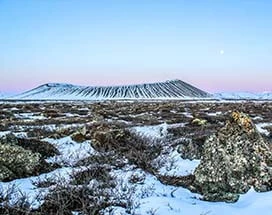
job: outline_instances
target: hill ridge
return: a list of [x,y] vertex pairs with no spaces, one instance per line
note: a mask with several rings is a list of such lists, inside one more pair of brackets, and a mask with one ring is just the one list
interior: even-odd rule
[[64,100],[80,100],[87,99],[85,100],[106,99],[163,99],[181,98],[207,98],[211,95],[187,83],[177,79],[174,80],[169,80],[164,82],[146,83],[136,84],[130,85],[108,86],[82,86],[70,84],[56,83],[47,83],[39,86],[31,90],[25,92],[21,94],[15,96],[11,99],[28,99],[32,100],[36,99],[47,100],[51,99]]

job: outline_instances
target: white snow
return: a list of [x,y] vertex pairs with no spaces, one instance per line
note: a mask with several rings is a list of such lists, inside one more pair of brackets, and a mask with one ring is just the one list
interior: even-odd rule
[[[271,202],[272,198],[272,192],[262,193],[257,193],[252,189],[247,193],[241,196],[240,200],[236,203],[231,204],[229,203],[219,203],[205,202],[194,198],[197,196],[184,189],[179,188],[174,192],[175,198],[169,197],[174,187],[168,186],[168,189],[165,189],[165,196],[153,196],[142,200],[139,210],[139,214],[146,214],[151,208],[156,210],[156,215],[165,215],[163,214],[176,215],[184,214],[197,215],[205,214],[214,215],[239,215],[243,214],[248,215],[257,215],[255,214],[270,215],[272,208]],[[158,187],[160,186],[158,183]]]
[[[213,202],[201,201],[201,195],[193,193],[186,189],[163,184],[158,181],[156,177],[149,174],[144,173],[140,170],[130,171],[132,170],[125,171],[117,170],[114,174],[124,185],[124,181],[128,181],[130,176],[136,173],[145,175],[145,179],[144,183],[132,184],[135,194],[133,198],[135,203],[133,212],[138,215],[149,214],[153,211],[155,215],[178,215],[182,214],[199,215],[207,214],[208,215],[239,215],[243,214],[250,215],[255,215],[259,213],[263,215],[270,215],[272,208],[272,192],[258,193],[251,189],[245,194],[241,195],[239,200],[235,203]],[[113,207],[114,212],[110,214],[118,215],[128,215],[125,209],[118,207]],[[104,213],[108,215],[111,213]]]
[[151,138],[158,138],[158,139],[166,137],[167,133],[167,129],[168,125],[165,123],[162,124],[153,126],[139,126],[131,128],[133,129],[138,133],[143,136]]
[[205,113],[209,116],[214,116],[221,115],[223,113],[220,111],[213,113]]
[[7,136],[5,135],[12,133],[9,131],[0,131],[0,137]]
[[184,113],[180,113],[189,118],[193,118],[193,115],[189,112],[182,112]]
[[[120,193],[125,186],[133,191],[131,194],[134,202],[133,210],[135,215],[155,214],[156,215],[180,215],[184,214],[195,215],[253,215],[259,214],[266,215],[270,215],[272,210],[272,192],[257,193],[252,188],[245,194],[241,195],[237,203],[210,202],[202,201],[201,196],[181,187],[177,187],[163,184],[154,176],[132,166],[129,166],[125,169],[112,170],[111,174],[117,178],[118,184],[116,188]],[[97,153],[91,146],[89,141],[78,143],[72,140],[70,136],[59,139],[53,139],[47,138],[43,139],[55,145],[61,154],[47,159],[47,161],[60,164],[69,167],[63,167],[52,172],[33,177],[14,180],[10,182],[0,182],[0,190],[3,194],[14,185],[16,191],[11,197],[13,203],[22,193],[28,196],[33,208],[38,207],[41,203],[37,198],[38,194],[42,197],[48,193],[49,188],[37,188],[34,184],[37,182],[48,179],[55,180],[59,180],[63,179],[64,182],[69,179],[72,172],[83,170],[80,168],[71,168],[80,160]],[[166,155],[166,161],[159,170],[159,174],[173,176],[185,176],[193,172],[199,164],[200,160],[183,160],[175,148]],[[134,132],[149,138],[156,138],[161,141],[168,136],[167,130],[169,127],[184,126],[184,123],[174,124],[163,123],[155,126],[139,126],[131,128]],[[114,213],[106,212],[110,210],[105,209],[105,214],[118,215],[128,215],[125,209],[118,207],[113,207]],[[260,123],[256,125],[259,131],[267,135],[270,133],[263,127],[268,126],[272,126],[272,123]],[[144,178],[142,183],[131,184],[129,181],[130,177],[136,174]],[[50,125],[45,128],[52,129],[57,129],[62,127],[77,126],[79,125]],[[1,131],[0,137],[10,133],[10,131]],[[26,135],[26,132],[19,132],[15,135]],[[32,117],[32,115],[22,115],[25,117]],[[208,114],[219,114],[217,112]],[[157,159],[163,159],[162,156]],[[74,214],[79,214],[75,211]]]
[[79,117],[80,115],[79,114],[65,113],[65,117]]
[[47,118],[45,117],[40,113],[20,113],[18,114],[14,114],[15,117],[19,119],[23,119],[38,120],[43,120]]
[[272,100],[272,92],[255,93],[249,92],[225,92],[221,93],[218,93],[214,94],[214,98],[221,99],[241,100]]
[[11,197],[11,203],[14,203],[19,198],[25,195],[30,203],[32,208],[38,207],[42,202],[43,197],[49,192],[49,188],[36,188],[35,183],[43,181],[48,180],[60,183],[66,183],[70,178],[71,174],[77,171],[81,171],[86,167],[81,167],[71,168],[75,163],[84,158],[91,155],[94,151],[90,145],[88,141],[81,143],[77,143],[72,141],[70,137],[65,137],[60,139],[54,140],[56,139],[45,138],[44,140],[49,142],[56,146],[61,154],[47,159],[48,162],[57,163],[66,166],[55,170],[49,173],[39,175],[39,176],[18,179],[8,182],[0,182],[0,192],[7,193],[13,186],[14,191]]
[[[151,211],[154,211],[156,215],[178,215],[182,214],[199,215],[203,214],[214,215],[242,215],[240,214],[253,215],[259,214],[266,215],[270,215],[272,208],[272,192],[258,193],[252,189],[245,194],[241,195],[237,203],[208,202],[200,200],[201,196],[181,187],[176,187],[162,184],[155,177],[140,170],[136,170],[132,168],[127,170],[117,170],[111,173],[117,177],[119,184],[117,185],[117,189],[121,189],[125,187],[124,185],[135,189],[133,197],[134,204],[134,211],[136,215],[150,214]],[[63,181],[68,180],[71,173],[75,171],[75,169],[68,167],[64,168],[58,169],[50,173],[40,175],[40,176],[15,180],[11,182],[0,182],[0,188],[2,192],[4,192],[14,185],[17,191],[11,197],[14,201],[21,195],[20,193],[27,195],[34,208],[38,207],[42,202],[36,199],[37,195],[41,197],[48,193],[48,188],[38,188],[32,183],[48,179],[54,180],[61,180],[60,175]],[[130,184],[128,181],[131,175],[136,173],[145,177],[144,183],[134,184]],[[117,207],[114,207],[113,215],[128,215],[125,209]],[[111,214],[106,212],[108,210],[105,210],[105,214]]]
[[[166,215],[178,215],[182,214],[199,215],[239,215],[243,214],[250,215],[255,215],[259,213],[263,215],[270,215],[272,210],[272,192],[258,193],[252,189],[245,194],[241,195],[239,200],[235,203],[213,202],[201,201],[201,195],[193,193],[188,190],[181,187],[176,187],[160,183],[155,176],[142,172],[142,170],[130,170],[126,171],[122,170],[117,170],[114,175],[122,181],[127,181],[131,175],[136,174],[144,175],[145,179],[144,183],[130,185],[135,187],[136,189],[134,197],[135,207],[133,210],[134,214],[140,215],[145,214]],[[168,154],[169,158],[159,171],[160,174],[172,176],[185,176],[193,172],[200,162],[199,160],[186,160],[182,159],[176,150],[175,150]],[[168,125],[164,123],[156,126],[151,126],[133,127],[141,134],[149,137],[164,138],[167,134],[162,135],[162,130],[167,130]],[[117,215],[128,215],[125,208],[113,207],[114,211],[112,214]],[[104,214],[109,214],[111,213],[106,213],[107,209]]]
[[17,137],[22,138],[27,137],[27,133],[25,132],[18,132],[4,131],[0,131],[0,138],[7,135],[7,134],[11,134],[11,133],[15,135]]
[[60,154],[53,157],[47,159],[47,161],[52,163],[56,163],[67,166],[72,166],[77,163],[76,162],[89,156],[94,153],[94,149],[91,146],[89,141],[81,142],[83,143],[78,143],[72,140],[71,137],[63,137],[65,138],[57,139],[45,138],[44,140],[50,143],[56,147],[59,150]]
[[166,137],[168,133],[167,129],[170,128],[177,127],[181,127],[185,125],[185,123],[181,123],[171,124],[163,123],[158,125],[144,126],[138,126],[132,127],[132,130],[136,132],[137,133],[142,136],[147,137],[154,139],[162,139]]
[[259,116],[256,116],[251,119],[253,120],[263,120],[263,117]]
[[270,134],[268,130],[264,128],[267,126],[272,126],[272,123],[259,123],[257,124],[256,125],[256,126],[259,132],[264,134],[268,136]]
[[79,123],[77,124],[75,123],[71,124],[56,124],[38,125],[14,125],[9,128],[12,130],[23,131],[27,129],[32,129],[37,128],[42,129],[48,131],[57,131],[62,129],[77,128],[83,127],[86,124]]
[[[70,167],[62,167],[64,168],[57,169],[49,173],[39,175],[39,176],[18,179],[8,182],[0,182],[0,192],[3,193],[8,193],[11,189],[15,189],[10,198],[11,202],[11,203],[15,203],[17,199],[21,197],[26,196],[32,208],[35,208],[39,206],[42,202],[40,201],[48,192],[48,188],[37,188],[34,184],[38,182],[50,179],[51,180],[55,181],[59,180],[63,180],[64,181],[68,179],[71,173],[75,170]],[[38,199],[38,197],[41,198],[41,199]]]
[[[169,154],[166,155],[165,163],[163,165],[159,170],[159,173],[163,175],[174,176],[185,176],[193,173],[193,172],[200,162],[200,160],[196,160],[182,159],[180,154],[176,151],[178,150],[175,150]],[[158,159],[164,159],[160,157],[159,157]]]
[[123,99],[180,99],[210,98],[211,95],[184,82],[179,80],[171,80],[171,81],[152,83],[118,86],[79,86],[68,84],[47,84],[43,85],[31,90],[10,98],[11,99],[34,100],[95,100],[116,99],[114,100]]

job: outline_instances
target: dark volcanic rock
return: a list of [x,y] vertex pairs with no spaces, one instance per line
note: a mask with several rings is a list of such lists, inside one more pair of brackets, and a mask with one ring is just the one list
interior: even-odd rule
[[195,177],[194,185],[198,192],[203,193],[203,200],[214,201],[220,201],[233,202],[238,200],[239,194],[247,192],[252,185],[256,191],[261,192],[272,190],[272,153],[268,143],[264,140],[249,117],[245,114],[237,112],[233,112],[230,119],[222,129],[217,133],[211,136],[205,141],[203,154],[200,165],[197,168],[194,173]]
[[86,137],[87,132],[86,127],[82,127],[84,128],[77,129],[79,130],[77,131],[71,135],[72,140],[73,140],[80,143],[84,142],[87,138]]
[[39,163],[40,159],[40,155],[37,153],[32,153],[31,151],[23,149],[23,148],[18,146],[6,144],[1,144],[0,142],[0,181],[5,181],[23,177],[28,176],[34,173]]
[[32,140],[28,139],[18,138],[11,133],[0,138],[0,181],[8,181],[19,178],[35,175],[53,170],[55,167],[48,164],[43,158],[47,157],[52,156],[58,153],[57,149],[48,143],[37,140]]
[[60,154],[57,148],[51,144],[45,141],[41,141],[36,139],[20,138],[18,138],[18,144],[16,145],[23,147],[25,150],[29,150],[33,152],[34,153],[39,153],[43,159],[46,158],[54,156]]
[[59,152],[56,147],[51,144],[47,142],[32,138],[20,138],[16,137],[13,133],[10,133],[0,138],[0,143],[5,144],[13,145],[15,146],[19,146],[25,149],[25,150],[29,150],[34,153],[38,153],[40,154],[42,158],[47,158],[52,156],[59,155]]
[[192,160],[197,159],[201,159],[201,158],[203,151],[203,145],[205,141],[206,136],[202,136],[200,137],[196,137],[191,139],[193,140],[187,139],[183,140],[181,144],[178,146],[177,150],[180,154],[183,159],[187,159]]

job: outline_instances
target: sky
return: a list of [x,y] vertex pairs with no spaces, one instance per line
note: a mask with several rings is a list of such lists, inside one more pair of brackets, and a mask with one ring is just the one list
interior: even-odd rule
[[257,92],[272,91],[272,1],[266,0],[129,0],[0,0],[0,92],[21,92],[45,83],[55,82],[70,83],[80,85],[116,85],[163,81],[174,79],[180,79],[209,92],[248,91]]

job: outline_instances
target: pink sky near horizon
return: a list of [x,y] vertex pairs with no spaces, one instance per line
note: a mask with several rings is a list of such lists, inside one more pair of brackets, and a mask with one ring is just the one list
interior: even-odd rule
[[[202,72],[190,69],[138,69],[103,68],[81,69],[63,69],[56,69],[33,70],[28,70],[12,71],[13,73],[17,73],[19,78],[15,78],[7,76],[2,76],[2,82],[0,86],[0,92],[17,93],[29,90],[45,83],[67,83],[86,86],[99,86],[122,85],[149,83],[168,80],[179,79],[205,91],[213,93],[216,92],[239,92],[243,91],[254,92],[272,91],[271,82],[272,78],[272,74],[265,70],[259,72],[252,70],[250,70],[229,75],[227,70],[211,69],[203,69]],[[65,72],[65,76],[63,76],[64,70]]]

